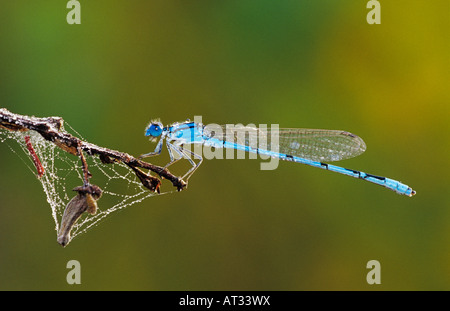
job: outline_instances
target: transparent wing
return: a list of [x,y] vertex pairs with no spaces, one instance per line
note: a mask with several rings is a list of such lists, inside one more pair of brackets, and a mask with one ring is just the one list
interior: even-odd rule
[[363,140],[359,137],[349,132],[338,130],[310,129],[283,128],[281,129],[264,129],[253,127],[222,125],[214,128],[205,127],[203,134],[216,139],[228,141],[247,146],[294,156],[316,161],[322,161],[327,162],[338,161],[358,156],[366,150],[366,146]]

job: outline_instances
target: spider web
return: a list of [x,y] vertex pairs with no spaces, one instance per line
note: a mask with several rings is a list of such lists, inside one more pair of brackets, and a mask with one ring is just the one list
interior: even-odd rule
[[[83,172],[80,158],[64,151],[51,142],[44,139],[40,134],[33,131],[19,132],[0,129],[0,142],[5,142],[14,153],[20,157],[41,184],[50,207],[55,226],[56,233],[58,233],[63,214],[68,202],[78,193],[71,189],[83,185]],[[141,202],[153,196],[158,195],[145,188],[130,168],[123,163],[103,164],[97,156],[85,155],[89,171],[93,175],[89,182],[98,186],[103,190],[103,195],[98,201],[97,213],[93,216],[86,212],[73,227],[71,233],[71,240],[81,234],[94,227],[107,216],[117,211]],[[25,136],[29,136],[33,147],[45,171],[40,178],[25,141]],[[65,126],[69,127],[74,133],[69,133],[83,139],[66,121]],[[173,191],[161,192],[162,195]]]

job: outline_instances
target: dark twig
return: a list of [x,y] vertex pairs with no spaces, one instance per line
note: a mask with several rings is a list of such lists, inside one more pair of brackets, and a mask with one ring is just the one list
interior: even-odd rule
[[[68,133],[62,131],[64,120],[59,117],[38,118],[33,116],[27,116],[12,113],[4,108],[0,108],[0,128],[6,129],[12,131],[27,131],[29,130],[38,132],[44,139],[53,143],[63,150],[71,154],[82,157],[79,151],[80,149],[90,156],[98,155],[101,161],[106,164],[117,162],[122,162],[131,168],[145,187],[154,192],[159,192],[159,188],[161,181],[155,177],[145,173],[137,168],[147,169],[157,174],[162,178],[169,180],[179,192],[186,187],[186,183],[180,178],[172,174],[165,168],[142,161],[126,153],[121,152],[98,146],[84,141]],[[87,168],[83,167],[84,172],[87,173]]]

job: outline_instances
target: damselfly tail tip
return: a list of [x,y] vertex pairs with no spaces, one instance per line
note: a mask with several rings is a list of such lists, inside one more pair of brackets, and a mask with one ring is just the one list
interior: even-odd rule
[[410,197],[414,196],[416,193],[416,191],[411,189],[411,192],[409,196]]

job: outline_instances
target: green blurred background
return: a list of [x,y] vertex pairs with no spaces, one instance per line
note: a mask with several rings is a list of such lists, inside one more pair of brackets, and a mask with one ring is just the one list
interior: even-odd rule
[[[450,204],[448,195],[450,100],[449,1],[381,1],[381,25],[367,25],[367,1],[304,0],[166,1],[81,1],[81,25],[66,24],[66,1],[15,1],[0,3],[0,106],[21,114],[62,117],[90,142],[137,155],[155,148],[142,133],[150,119],[159,117],[165,124],[201,115],[205,123],[277,124],[281,126],[348,130],[362,137],[368,145],[366,153],[339,165],[401,180],[418,191],[414,198],[400,196],[389,190],[348,177],[292,163],[281,163],[275,171],[260,171],[259,160],[206,160],[190,181],[188,191],[155,197],[110,216],[89,232],[78,237],[65,249],[57,244],[53,220],[40,184],[16,155],[4,144],[0,144],[0,290],[450,290]],[[66,284],[66,263],[73,258],[81,262],[81,285]],[[381,263],[381,285],[366,284],[366,263],[374,258]],[[164,158],[150,160],[163,165]]]

